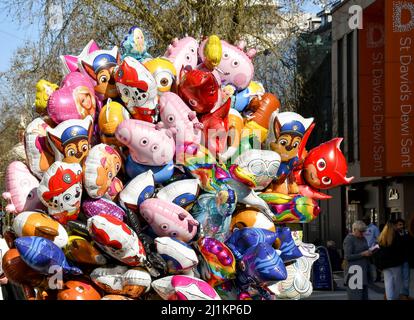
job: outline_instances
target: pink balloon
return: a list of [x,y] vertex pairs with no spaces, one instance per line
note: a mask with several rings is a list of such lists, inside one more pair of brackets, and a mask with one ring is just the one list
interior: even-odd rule
[[73,119],[83,119],[89,115],[95,116],[96,104],[95,94],[93,85],[89,79],[79,72],[71,72],[66,76],[62,82],[61,88],[52,93],[48,101],[47,110],[50,117],[54,122],[58,124],[66,120]]
[[6,207],[6,212],[18,214],[24,211],[33,211],[37,209],[45,209],[45,208],[40,201],[37,194],[37,189],[39,186],[39,182],[31,173],[26,165],[19,161],[14,161],[7,167],[5,183],[6,185],[6,192],[1,196],[10,203]]

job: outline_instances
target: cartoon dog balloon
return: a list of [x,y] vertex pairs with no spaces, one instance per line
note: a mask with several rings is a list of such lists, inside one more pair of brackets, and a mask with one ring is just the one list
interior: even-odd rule
[[115,46],[111,51],[102,50],[96,51],[97,55],[93,60],[92,64],[90,64],[85,61],[81,61],[83,67],[89,76],[96,81],[95,92],[101,96],[102,100],[109,98],[114,98],[118,96],[118,93],[113,75],[113,69],[117,66],[118,62],[118,48]]
[[81,164],[85,161],[90,149],[90,143],[92,138],[93,128],[93,118],[89,116],[82,120],[67,120],[61,123],[56,128],[47,128],[46,130],[49,144],[55,152],[55,160],[70,163],[77,163]]
[[111,147],[105,144],[100,144],[93,147],[90,151],[85,162],[84,186],[90,197],[97,198],[104,196],[110,187],[114,179],[121,168],[122,162],[120,155]]
[[47,170],[40,183],[38,190],[38,195],[40,199],[47,208],[50,215],[60,223],[65,224],[71,220],[76,220],[80,210],[82,190],[82,169],[80,165],[76,163],[66,163],[57,161]]
[[304,147],[311,132],[314,126],[312,118],[305,119],[299,114],[292,112],[286,112],[278,113],[277,111],[272,114],[269,127],[270,131],[266,143],[267,148],[278,153],[281,158],[281,163],[274,181],[272,184],[271,191],[287,194],[289,193],[294,194],[298,193],[298,188],[294,180],[292,172],[299,164],[299,155]]
[[156,122],[158,113],[157,106],[158,102],[157,87],[156,81],[148,69],[132,57],[126,57],[122,63],[114,70],[116,85],[122,100],[131,114],[133,118],[153,123]]

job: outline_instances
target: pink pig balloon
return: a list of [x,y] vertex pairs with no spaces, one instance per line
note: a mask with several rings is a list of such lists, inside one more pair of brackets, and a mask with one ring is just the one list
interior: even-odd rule
[[62,83],[61,88],[52,93],[48,101],[47,110],[50,117],[54,122],[58,124],[66,120],[73,119],[83,119],[89,115],[93,117],[95,116],[96,106],[96,102],[94,88],[92,82],[85,76],[79,72],[72,72],[66,75]]
[[6,207],[5,211],[9,213],[18,214],[24,211],[33,211],[37,209],[45,209],[45,208],[40,201],[37,194],[37,189],[39,186],[39,182],[31,173],[25,164],[19,161],[14,161],[7,167],[6,174],[6,179],[5,183],[6,187],[6,191],[2,195],[4,199],[9,201],[9,203]]
[[173,128],[169,129],[160,128],[162,124],[157,126],[151,123],[140,120],[128,119],[119,124],[115,133],[116,138],[123,144],[127,146],[129,149],[132,160],[140,164],[155,166],[160,166],[165,165],[173,159],[175,152],[175,144],[173,134],[175,131]]
[[[167,50],[164,55],[168,59],[173,62],[177,73],[183,68],[181,67],[191,66],[192,70],[196,68],[198,60],[197,49],[198,51],[198,42],[194,38],[190,37],[185,37],[181,39],[175,38],[169,46]],[[177,76],[177,81],[179,80]]]
[[154,198],[150,198],[141,203],[139,207],[141,215],[148,223],[157,235],[161,237],[166,236],[173,237],[185,242],[189,241],[196,235],[199,222],[193,218],[189,212],[175,204],[165,200]]
[[[217,68],[216,68],[220,75],[223,84],[231,84],[237,87],[238,91],[247,88],[254,75],[254,68],[251,60],[256,55],[256,50],[251,48],[245,52],[244,49],[246,44],[242,41],[235,46],[231,45],[225,41],[221,39],[222,49],[222,58]],[[199,54],[202,61],[205,61],[204,51],[204,47],[208,39],[207,37],[200,45],[199,50]]]
[[166,128],[175,128],[177,132],[174,136],[177,145],[183,145],[186,143],[192,143],[199,144],[201,140],[201,130],[203,126],[196,117],[196,112],[191,110],[183,101],[179,96],[171,92],[165,92],[160,98],[160,117],[162,122]]

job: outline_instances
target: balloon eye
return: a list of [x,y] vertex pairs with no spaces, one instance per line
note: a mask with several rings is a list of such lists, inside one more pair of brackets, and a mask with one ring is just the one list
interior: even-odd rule
[[156,144],[152,146],[151,149],[153,152],[157,151],[159,148],[160,147]]
[[174,122],[175,119],[174,116],[170,115],[167,120],[169,121],[167,122]]
[[101,76],[100,79],[100,83],[106,83],[108,79],[107,78],[106,76]]
[[229,58],[229,54],[228,53],[224,53],[223,56],[224,60],[225,59]]
[[287,140],[283,139],[281,140],[280,140],[279,144],[283,146],[287,145]]
[[194,107],[197,106],[197,101],[193,99],[189,99],[189,104]]
[[172,237],[177,237],[177,232],[171,232],[170,235]]
[[82,148],[82,151],[86,152],[88,150],[88,146],[86,145],[85,144]]
[[326,176],[325,175],[322,179],[322,183],[326,185],[332,184],[330,183],[332,182],[330,178]]
[[108,172],[108,178],[111,179],[112,179],[112,172]]
[[299,146],[299,142],[294,142],[293,145],[294,148],[297,148]]
[[191,61],[191,59],[190,55],[186,55],[186,59],[187,61]]
[[129,95],[129,90],[128,89],[124,89],[123,92],[124,95],[128,97]]
[[160,226],[162,230],[166,231],[167,229],[168,231],[168,224],[161,224]]
[[317,167],[319,171],[323,171],[326,167],[326,163],[324,159],[319,159],[317,162]]
[[146,146],[148,143],[148,139],[144,138],[142,138],[140,142],[140,143],[142,146]]
[[33,198],[33,192],[30,192],[27,197],[28,200],[29,198],[29,200]]
[[190,48],[190,51],[193,53],[195,53],[195,49],[194,48]]
[[238,67],[239,65],[239,61],[237,60],[233,60],[232,63],[233,68],[234,67]]

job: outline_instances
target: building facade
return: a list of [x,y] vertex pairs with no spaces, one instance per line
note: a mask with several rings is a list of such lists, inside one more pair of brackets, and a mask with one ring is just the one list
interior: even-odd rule
[[321,203],[322,213],[316,221],[305,227],[305,237],[310,241],[335,240],[339,246],[355,220],[369,218],[380,226],[390,219],[402,218],[408,220],[414,213],[414,97],[414,4],[414,0],[347,0],[339,3],[332,8],[331,34],[332,38],[331,59],[331,92],[332,136],[345,137],[342,147],[349,165],[348,176],[354,176],[353,184],[330,190],[333,199]]

